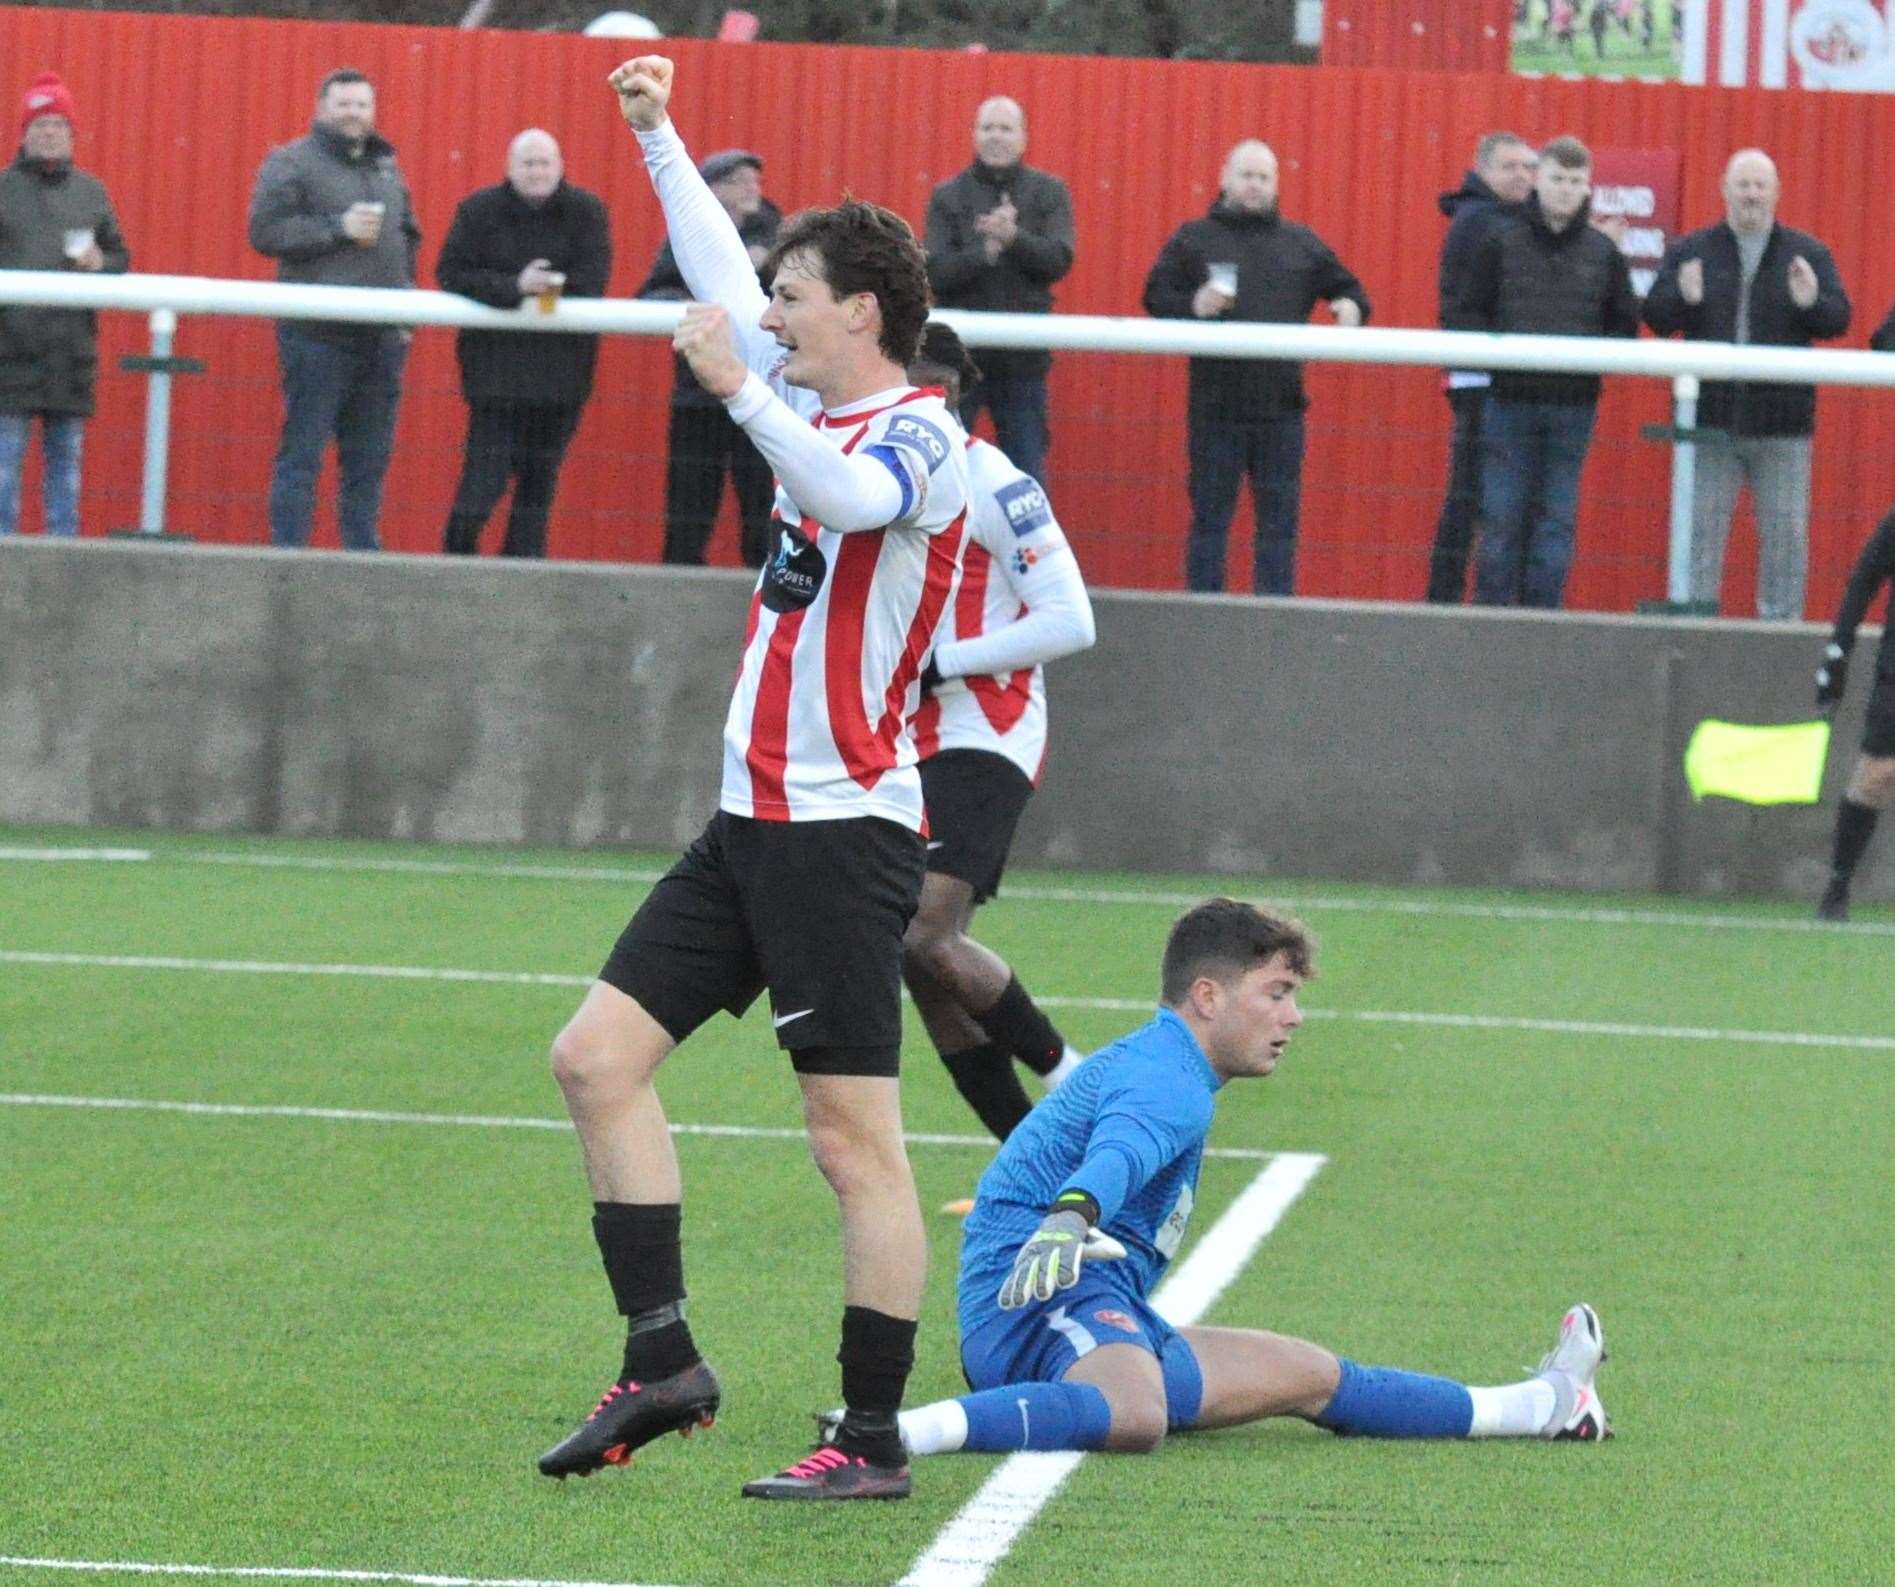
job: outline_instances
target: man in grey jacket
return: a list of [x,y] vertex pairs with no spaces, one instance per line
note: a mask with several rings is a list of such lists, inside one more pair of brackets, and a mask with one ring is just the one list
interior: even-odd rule
[[[248,217],[251,246],[277,260],[279,281],[328,285],[406,288],[413,285],[421,231],[392,145],[374,132],[375,92],[364,73],[344,67],[328,74],[320,87],[312,132],[271,152],[259,172]],[[343,546],[354,551],[379,549],[377,528],[383,481],[390,458],[408,334],[397,328],[346,322],[284,320],[277,326],[286,420],[272,474],[269,509],[272,542],[283,547],[308,544],[321,459],[332,435],[337,444],[340,475],[338,513]]]
[[[1062,179],[1022,163],[1027,144],[1025,112],[1015,100],[999,95],[980,104],[974,126],[975,161],[964,171],[933,189],[926,219],[924,243],[930,284],[941,307],[1044,314],[1052,308],[1052,287],[1071,270],[1076,238],[1070,193]],[[959,414],[970,431],[983,405],[991,410],[1000,447],[1022,471],[1040,480],[1048,444],[1046,381],[1051,359],[1043,349],[992,350],[981,353],[982,379],[963,400]]]

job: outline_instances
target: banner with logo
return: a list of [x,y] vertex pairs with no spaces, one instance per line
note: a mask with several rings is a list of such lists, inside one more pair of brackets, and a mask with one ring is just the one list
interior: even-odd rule
[[1642,298],[1648,291],[1667,246],[1681,232],[1681,155],[1675,150],[1595,149],[1593,155],[1591,211],[1596,220],[1611,220],[1608,231],[1615,234],[1630,270],[1634,287]]
[[1690,84],[1895,92],[1895,0],[1683,0],[1682,80]]

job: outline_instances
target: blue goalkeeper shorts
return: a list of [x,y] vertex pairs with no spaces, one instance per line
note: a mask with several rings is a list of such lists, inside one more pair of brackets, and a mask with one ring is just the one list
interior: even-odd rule
[[1186,1339],[1143,1300],[1117,1283],[1109,1266],[1083,1268],[1078,1282],[1051,1301],[1004,1312],[996,1307],[988,1319],[961,1339],[961,1359],[968,1387],[977,1391],[1023,1382],[1056,1382],[1063,1379],[1077,1361],[1103,1344],[1131,1344],[1157,1357],[1162,1369],[1170,1431],[1181,1431],[1194,1425],[1202,1400],[1202,1375],[1195,1355]]

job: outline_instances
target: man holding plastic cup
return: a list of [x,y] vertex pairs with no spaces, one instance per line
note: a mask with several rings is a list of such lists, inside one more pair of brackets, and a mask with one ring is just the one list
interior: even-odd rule
[[[512,558],[544,556],[547,524],[565,451],[591,391],[599,338],[595,335],[464,329],[457,334],[457,357],[470,416],[461,475],[444,530],[443,551],[473,555],[484,525],[512,481],[512,499],[501,553]],[[562,295],[596,298],[605,295],[612,259],[607,208],[599,197],[566,181],[559,143],[548,133],[532,127],[517,134],[509,145],[505,181],[473,192],[458,205],[435,271],[440,288],[525,317],[554,313]]]
[[[1248,477],[1255,514],[1252,590],[1257,594],[1292,595],[1308,400],[1297,361],[1192,357],[1189,372],[1188,439],[1191,525],[1186,557],[1187,584],[1192,591],[1215,592],[1225,588],[1226,539],[1241,485]],[[1232,147],[1223,165],[1219,197],[1205,216],[1186,222],[1168,239],[1147,280],[1143,304],[1152,316],[1301,324],[1320,303],[1340,326],[1359,327],[1369,316],[1370,302],[1359,280],[1311,228],[1282,218],[1278,205],[1278,158],[1267,144],[1250,138]]]
[[[375,131],[376,96],[365,74],[343,67],[328,74],[320,89],[311,133],[271,151],[259,172],[250,207],[249,238],[253,247],[278,261],[278,280],[291,283],[404,289],[413,286],[421,232],[393,146]],[[344,548],[375,551],[384,475],[390,459],[409,333],[397,327],[356,322],[284,319],[277,326],[286,418],[272,476],[269,503],[271,542],[282,547],[308,544],[322,457],[332,437],[337,444],[340,478],[338,514]]]
[[[44,532],[57,535],[76,534],[84,421],[93,413],[97,360],[94,316],[87,310],[13,305],[6,309],[0,336],[0,535],[17,528],[24,460],[35,415],[42,425]],[[111,202],[101,181],[74,166],[74,111],[72,95],[57,74],[48,72],[35,79],[21,106],[22,145],[16,160],[0,174],[0,270],[123,272],[130,261]]]

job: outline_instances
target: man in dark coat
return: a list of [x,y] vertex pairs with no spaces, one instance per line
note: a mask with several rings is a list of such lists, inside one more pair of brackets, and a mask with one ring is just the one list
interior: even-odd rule
[[[1760,149],[1744,149],[1731,156],[1723,181],[1726,219],[1682,237],[1668,250],[1644,306],[1644,320],[1657,334],[1716,341],[1800,347],[1847,332],[1852,308],[1829,249],[1813,236],[1776,223],[1780,185],[1775,163]],[[1699,395],[1698,423],[1722,435],[1697,446],[1693,506],[1690,599],[1717,609],[1730,522],[1744,485],[1751,490],[1760,543],[1757,615],[1766,620],[1801,621],[1805,602],[1809,482],[1816,393],[1809,385],[1707,382]]]
[[[542,557],[561,461],[592,388],[598,336],[462,329],[456,340],[462,387],[470,412],[461,476],[443,536],[445,553],[474,554],[482,528],[512,479],[513,497],[501,553],[509,557]],[[436,268],[439,287],[500,309],[550,310],[559,297],[603,297],[612,266],[607,208],[596,195],[565,182],[560,147],[550,133],[528,128],[509,144],[506,181],[472,193],[458,205]]]
[[[375,132],[376,96],[367,76],[349,67],[329,72],[319,91],[314,125],[309,135],[272,150],[258,173],[247,224],[252,248],[278,261],[278,280],[297,283],[394,288],[413,287],[421,232],[392,144]],[[389,325],[283,320],[277,326],[286,419],[273,469],[269,500],[271,539],[281,547],[308,543],[322,458],[332,436],[336,440],[340,477],[338,515],[342,544],[353,551],[379,549],[378,523],[384,477],[391,455],[409,333]]]
[[[24,459],[35,414],[42,424],[44,532],[69,536],[77,533],[84,422],[93,412],[97,362],[95,314],[89,310],[11,305],[0,311],[0,534],[12,533],[17,526]],[[130,260],[111,201],[101,181],[73,165],[74,115],[71,94],[57,74],[48,72],[34,80],[21,109],[22,144],[15,161],[0,174],[0,269],[125,272]]]
[[[1225,543],[1241,485],[1249,477],[1255,520],[1253,591],[1259,594],[1293,594],[1307,400],[1300,362],[1194,357],[1189,362],[1188,435],[1192,520],[1185,564],[1191,590],[1215,593],[1225,588]],[[1232,148],[1223,167],[1220,196],[1205,217],[1188,222],[1169,238],[1148,276],[1143,303],[1152,316],[1302,324],[1319,302],[1327,305],[1339,325],[1359,326],[1369,318],[1371,304],[1361,284],[1311,228],[1283,219],[1278,208],[1278,160],[1267,144],[1249,139]]]
[[[1023,164],[1027,135],[1025,110],[1013,99],[998,95],[980,104],[974,122],[974,163],[931,192],[923,241],[931,284],[939,306],[974,310],[1044,314],[1052,308],[1052,287],[1070,271],[1076,252],[1071,196],[1062,179]],[[982,378],[960,404],[961,419],[970,432],[983,406],[991,412],[999,446],[1024,473],[1041,480],[1049,443],[1046,390],[1051,355],[1042,349],[982,349]]]
[[[1602,380],[1594,375],[1499,371],[1494,374],[1488,409],[1476,599],[1481,604],[1559,607],[1573,556],[1580,478],[1591,439]],[[1452,329],[1593,337],[1637,335],[1639,310],[1623,255],[1615,243],[1590,223],[1591,155],[1578,139],[1561,136],[1541,149],[1534,191],[1521,212],[1488,231],[1446,316]]]
[[[774,498],[773,471],[741,427],[730,418],[723,403],[702,388],[681,355],[676,364],[668,430],[664,562],[702,566],[719,508],[728,472],[739,510],[739,554],[745,566],[760,567],[768,554]],[[753,263],[760,266],[775,240],[782,219],[779,209],[762,195],[762,157],[742,148],[715,152],[700,163],[700,173],[734,223]],[[691,296],[668,239],[660,247],[638,298],[685,300]]]
[[[1469,560],[1476,533],[1480,505],[1484,423],[1492,377],[1484,371],[1450,370],[1445,373],[1445,394],[1453,416],[1449,474],[1432,550],[1427,591],[1429,602],[1457,604],[1465,599]],[[1529,144],[1512,132],[1496,131],[1484,135],[1477,146],[1474,166],[1456,191],[1439,195],[1439,208],[1451,220],[1441,251],[1438,274],[1439,322],[1446,326],[1450,302],[1461,289],[1470,264],[1488,230],[1508,214],[1516,213],[1532,191],[1537,155]]]

